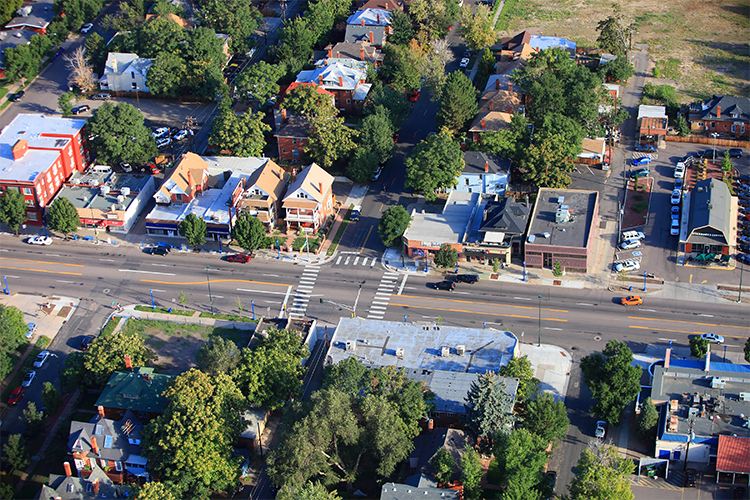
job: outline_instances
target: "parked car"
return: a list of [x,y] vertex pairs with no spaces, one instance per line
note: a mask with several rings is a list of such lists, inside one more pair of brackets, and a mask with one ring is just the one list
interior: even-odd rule
[[680,203],[682,195],[681,191],[679,189],[675,189],[672,193],[670,200],[672,205],[676,205]]
[[640,270],[640,266],[639,262],[632,260],[621,262],[615,264],[614,269],[616,272],[620,272],[624,271],[627,272],[636,270]]
[[455,289],[455,285],[453,282],[447,281],[441,281],[443,282],[438,282],[433,284],[433,288],[437,290],[443,290],[452,291]]
[[80,31],[81,34],[86,34],[90,32],[93,28],[93,24],[91,23],[87,23],[83,25]]
[[641,178],[646,177],[650,175],[650,169],[646,168],[643,168],[632,171],[631,170],[630,176],[634,178],[636,177]]
[[41,351],[37,356],[35,362],[34,360],[33,366],[36,368],[42,368],[42,367],[50,355],[50,352],[45,350],[46,351]]
[[383,169],[383,167],[381,166],[377,168],[377,169],[374,173],[371,179],[373,181],[377,181],[382,173]]
[[696,470],[692,468],[685,470],[684,486],[687,487],[696,487]]
[[734,148],[733,149],[729,149],[728,152],[730,157],[742,157],[743,155],[743,151],[742,149]]
[[133,171],[132,166],[128,163],[124,162],[120,162],[120,167],[123,171],[128,173]]
[[94,339],[96,337],[88,335],[83,338],[80,344],[79,348],[80,350],[85,351],[89,349],[91,343]]
[[737,253],[736,260],[743,263],[750,265],[750,254],[741,253]]
[[166,137],[165,138],[157,139],[156,142],[157,148],[161,149],[162,148],[168,146],[172,141],[170,138]]
[[677,205],[673,205],[671,208],[671,213],[674,219],[675,214],[678,218],[681,210],[679,206]]
[[28,326],[27,333],[25,334],[25,338],[27,339],[31,339],[36,332],[37,330],[37,324],[35,323],[29,323]]
[[156,139],[159,139],[168,135],[170,129],[167,127],[161,127],[156,129],[152,132],[151,136]]
[[12,102],[17,102],[21,100],[24,96],[25,95],[25,91],[21,90],[13,94],[8,97],[8,100]]
[[651,162],[651,158],[647,157],[644,157],[640,158],[636,158],[632,160],[632,165],[635,166],[640,166],[649,164]]
[[80,105],[82,106],[73,107],[71,111],[73,115],[77,115],[79,114],[90,110],[90,106],[88,105]]
[[246,254],[234,254],[227,257],[227,261],[230,262],[245,263],[249,262],[252,258],[250,255]]
[[678,236],[680,232],[680,223],[679,218],[674,218],[671,220],[670,233],[673,236]]
[[620,245],[620,249],[623,250],[629,250],[640,247],[641,245],[641,241],[637,239],[629,239],[631,240],[626,240],[621,243]]
[[472,284],[479,282],[479,276],[475,274],[459,274],[454,276],[454,281],[463,283]]
[[91,97],[92,100],[109,100],[111,97],[112,96],[108,93],[100,93]]
[[189,133],[191,132],[186,129],[184,129],[179,131],[174,135],[173,140],[177,141],[181,141],[188,137]]
[[679,179],[680,179],[684,178],[685,172],[685,165],[681,163],[678,163],[675,168],[674,174],[674,178]]
[[467,68],[469,64],[470,60],[470,58],[462,58],[459,65],[461,69],[462,68]]
[[677,190],[682,190],[683,186],[684,186],[683,179],[681,178],[677,178],[675,181],[674,185],[674,189]]
[[643,303],[642,297],[637,295],[630,295],[632,296],[628,296],[621,299],[621,304],[626,306],[637,305],[642,305]]
[[471,58],[472,54],[472,52],[470,49],[466,49],[462,57],[463,58]]
[[161,246],[158,246],[150,248],[149,253],[152,255],[158,255],[165,256],[169,254],[170,250],[169,248]]
[[708,341],[711,343],[718,343],[723,344],[724,342],[724,338],[723,336],[712,333],[705,333],[700,336],[700,338]]
[[643,232],[637,231],[626,231],[622,233],[622,239],[624,240],[635,239],[640,240],[645,238],[645,234]]
[[33,370],[26,373],[23,378],[22,383],[21,382],[22,387],[29,387],[33,381],[36,376],[36,371],[33,371]]
[[418,90],[414,90],[416,91],[413,91],[409,98],[409,99],[411,102],[415,102],[419,99],[420,95],[420,91]]
[[41,236],[31,237],[27,239],[27,243],[35,245],[43,245],[47,246],[52,244],[52,239],[51,237],[43,236],[39,235]]
[[[696,155],[699,159],[700,158],[708,159],[713,157],[714,151],[713,149],[710,149],[706,150],[702,150],[697,152]],[[717,157],[719,157],[718,150],[717,152]]]
[[19,402],[22,397],[24,392],[24,388],[20,386],[13,390],[9,398],[8,403],[10,405],[15,405]]
[[361,213],[362,208],[361,205],[357,205],[352,208],[352,209],[349,220],[352,221],[358,221]]
[[651,144],[638,144],[635,146],[635,150],[641,152],[654,152],[658,151],[658,149],[655,145]]
[[604,439],[606,435],[607,429],[607,423],[604,421],[597,421],[596,425],[595,436],[600,439]]

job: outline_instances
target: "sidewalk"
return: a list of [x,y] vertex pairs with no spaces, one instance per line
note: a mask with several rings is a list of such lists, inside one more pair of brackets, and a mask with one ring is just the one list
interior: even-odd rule
[[255,330],[257,323],[216,319],[200,317],[200,311],[195,311],[192,316],[186,316],[179,314],[174,314],[151,312],[135,310],[136,304],[126,306],[112,315],[112,317],[121,318],[130,318],[159,321],[164,321],[187,324],[194,324],[224,328],[230,328],[242,330]]

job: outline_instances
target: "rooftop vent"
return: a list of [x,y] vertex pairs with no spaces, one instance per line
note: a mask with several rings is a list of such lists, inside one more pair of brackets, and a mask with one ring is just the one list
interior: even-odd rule
[[353,341],[350,340],[346,341],[346,352],[350,352],[352,353],[356,352],[356,341]]
[[441,347],[441,355],[442,357],[446,357],[450,356],[450,349],[451,348],[443,346],[445,347]]
[[131,189],[128,187],[122,187],[121,190],[121,194],[124,196],[129,196],[131,193]]
[[457,355],[462,356],[465,354],[465,345],[457,345],[456,348]]
[[405,355],[405,352],[403,348],[397,348],[396,351],[396,357],[400,359],[403,359]]
[[560,205],[556,213],[556,222],[557,224],[568,222],[570,219],[570,213],[569,209],[567,205]]
[[110,187],[106,185],[102,185],[100,188],[100,191],[102,195],[108,195],[110,192]]

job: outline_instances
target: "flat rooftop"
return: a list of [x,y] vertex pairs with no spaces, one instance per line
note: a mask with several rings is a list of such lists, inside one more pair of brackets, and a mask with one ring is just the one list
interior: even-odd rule
[[[527,235],[534,236],[533,245],[546,245],[552,247],[566,247],[585,248],[587,244],[593,216],[597,201],[598,193],[594,191],[589,191],[562,189],[553,189],[541,188],[532,212],[532,216]],[[556,223],[556,212],[560,206],[567,206],[571,213],[569,222]]]
[[406,239],[426,242],[422,245],[438,247],[443,243],[462,243],[473,213],[480,199],[480,194],[451,191],[441,214],[429,213],[420,213],[415,210],[411,213],[413,220],[404,235]]
[[514,334],[508,331],[442,326],[432,324],[410,323],[370,320],[358,318],[340,318],[332,339],[327,355],[326,364],[334,364],[353,356],[366,366],[393,366],[416,369],[443,370],[453,372],[484,373],[491,370],[496,371],[511,360],[518,347],[518,341]]
[[[75,181],[63,186],[58,195],[67,199],[77,208],[87,208],[99,210],[109,210],[112,205],[125,205],[125,211],[148,182],[150,176],[143,174],[121,174],[117,173],[103,174],[99,173],[83,174],[75,171],[70,179]],[[122,203],[118,198],[121,194],[124,187],[130,189],[130,195],[125,197]],[[110,193],[104,195],[101,190],[102,185],[110,186]]]
[[263,157],[233,157],[211,156],[200,156],[208,165],[208,174],[217,178],[226,172],[234,173],[236,172],[250,174],[267,163],[271,159]]

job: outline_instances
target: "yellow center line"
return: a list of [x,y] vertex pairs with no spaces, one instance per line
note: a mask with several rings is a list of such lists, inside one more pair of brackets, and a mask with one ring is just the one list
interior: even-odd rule
[[[493,303],[480,302],[448,298],[432,297],[417,296],[403,295],[398,296],[402,297],[420,299],[424,299],[446,301],[461,303],[494,306],[539,310],[537,306],[527,306]],[[564,313],[568,313],[568,310],[560,310],[541,307],[543,311],[559,312]]]
[[[538,316],[528,316],[508,314],[502,314],[493,312],[491,313],[485,313],[476,311],[450,308],[441,308],[425,306],[419,306],[395,303],[392,302],[388,305],[404,307],[408,309],[412,308],[419,309],[434,310],[438,311],[455,312],[474,314],[479,314],[489,316],[497,317],[497,316],[513,318],[532,319],[536,320]],[[546,321],[568,322],[566,319],[542,318]]]
[[[709,332],[701,331],[687,331],[667,329],[658,328],[659,332],[681,333],[688,334],[703,334]],[[635,329],[652,330],[654,329],[652,327],[629,325],[629,328]],[[731,338],[735,338],[744,339],[748,337],[729,335],[723,335],[724,337]]]
[[294,285],[249,280],[233,279],[219,279],[207,281],[206,280],[193,282],[175,282],[154,280],[142,279],[141,278],[140,282],[153,283],[163,284],[170,285],[198,285],[210,283],[229,282],[249,283],[276,286],[289,287]]
[[2,269],[8,269],[24,271],[31,271],[44,273],[59,274],[69,275],[82,276],[82,273],[77,273],[61,271],[54,271],[38,269],[23,268],[9,267],[3,266]]
[[641,320],[646,321],[660,321],[665,322],[687,324],[692,325],[712,327],[719,328],[731,328],[747,330],[749,328],[746,326],[720,325],[709,323],[694,322],[690,321],[675,320],[655,318],[651,318],[637,317],[628,316],[629,319]]
[[374,226],[370,226],[370,227],[362,245],[359,250],[359,253],[362,253],[363,250]]
[[75,267],[84,267],[84,265],[75,264],[44,261],[24,259],[15,258],[11,257],[0,257],[0,259],[11,260],[16,260],[24,262],[29,262],[45,264],[60,265]]

